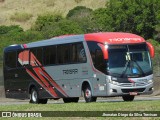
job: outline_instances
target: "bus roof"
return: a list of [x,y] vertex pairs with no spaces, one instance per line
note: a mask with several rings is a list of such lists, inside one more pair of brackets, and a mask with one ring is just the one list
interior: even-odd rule
[[119,32],[102,32],[98,33],[93,33],[78,35],[65,35],[58,37],[56,37],[46,40],[39,41],[26,44],[22,45],[25,47],[29,48],[33,47],[44,46],[56,44],[70,43],[84,41],[92,41],[99,42],[105,44],[129,44],[140,43],[145,42],[144,38],[141,37],[137,35],[129,33]]
[[52,45],[56,44],[54,45],[59,44],[70,43],[84,41],[84,36],[82,35],[63,35],[63,36],[51,38],[52,39],[45,40],[34,42],[33,42],[26,44],[23,45],[24,47],[29,48],[41,46],[44,46]]
[[102,32],[98,33],[91,33],[79,35],[65,35],[57,37],[52,38],[47,40],[43,40],[35,42],[33,42],[21,45],[12,45],[8,47],[5,48],[5,51],[17,49],[28,48],[43,46],[45,46],[57,44],[71,43],[75,42],[88,41],[93,41],[98,42],[104,44],[129,44],[140,43],[145,42],[144,38],[141,37],[137,35],[129,33],[117,32]]
[[99,33],[93,33],[85,34],[84,36],[86,41],[94,41],[99,42],[105,44],[129,44],[138,43],[145,42],[144,38],[141,37],[137,35],[129,33],[117,32],[103,32]]
[[20,45],[16,44],[15,45],[11,45],[5,48],[4,47],[4,52],[12,51],[24,48]]

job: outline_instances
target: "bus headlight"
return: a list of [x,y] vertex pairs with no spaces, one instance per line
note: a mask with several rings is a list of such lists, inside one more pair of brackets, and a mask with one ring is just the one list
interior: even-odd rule
[[109,79],[109,83],[116,85],[118,85],[118,82],[110,80]]
[[153,82],[152,78],[151,80],[148,80],[148,83],[153,83]]

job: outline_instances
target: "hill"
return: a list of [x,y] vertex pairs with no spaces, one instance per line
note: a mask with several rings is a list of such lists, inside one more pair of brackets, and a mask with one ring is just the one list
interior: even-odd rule
[[85,6],[94,10],[98,8],[105,7],[106,0],[37,0],[0,0],[0,25],[19,25],[25,29],[29,29],[36,19],[38,15],[40,15],[48,13],[54,13],[52,14],[58,13],[63,15],[64,17],[68,12],[68,11],[72,9],[77,6]]

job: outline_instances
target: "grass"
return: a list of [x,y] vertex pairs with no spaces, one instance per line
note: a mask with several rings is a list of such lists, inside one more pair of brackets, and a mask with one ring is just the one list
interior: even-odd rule
[[11,22],[12,21],[19,22],[25,22],[29,20],[33,17],[32,14],[26,13],[16,12],[15,14],[10,17]]
[[160,101],[135,101],[131,102],[105,102],[87,103],[71,103],[65,104],[61,103],[49,104],[32,104],[14,105],[0,105],[0,111],[19,111],[160,111]]
[[[141,112],[148,111],[160,111],[160,101],[135,101],[131,102],[105,102],[87,103],[71,103],[65,104],[61,103],[57,104],[44,104],[46,105],[38,104],[33,104],[15,105],[1,105],[0,107],[0,111],[19,111],[23,112],[28,111],[53,111],[50,113],[56,115],[56,112],[59,111],[74,111],[76,112],[72,112],[71,114],[75,115],[77,110],[78,111],[96,111],[92,113],[93,115],[94,116],[96,114],[100,115],[95,118],[94,117],[90,117],[90,119],[104,119],[107,117],[101,117],[101,113],[99,114],[98,111],[116,111],[120,112],[127,111],[143,111]],[[109,117],[109,119],[117,119],[117,118],[121,120],[127,119],[128,118],[120,117]],[[66,119],[82,119],[80,116],[75,118],[66,117]],[[137,120],[137,118],[136,117],[132,117],[129,119],[133,120]],[[154,118],[145,118],[147,117],[143,118],[146,120],[152,119]],[[65,119],[60,117],[59,117],[55,119]],[[87,112],[85,113],[85,112],[82,114],[88,114]],[[48,120],[51,118],[44,118]],[[63,113],[60,112],[59,114],[63,114]],[[68,114],[70,113],[64,113],[64,114]],[[84,119],[89,119],[85,117]],[[43,112],[42,113],[44,116]],[[40,117],[39,119],[41,119]],[[142,120],[142,117],[141,118]]]
[[[0,2],[0,25],[10,25],[17,24],[23,27],[25,30],[30,28],[31,26],[35,21],[38,15],[48,13],[63,13],[63,16],[65,16],[69,11],[70,10],[77,6],[85,6],[92,9],[96,9],[98,8],[105,7],[106,0],[53,0],[32,0],[5,0],[4,2]],[[15,21],[11,19],[16,13],[26,13],[30,15],[34,15],[30,19],[24,22]]]

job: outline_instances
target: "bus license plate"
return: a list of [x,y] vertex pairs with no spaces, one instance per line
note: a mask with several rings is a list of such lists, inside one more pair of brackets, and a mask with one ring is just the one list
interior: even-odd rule
[[133,95],[137,95],[139,93],[135,92],[131,92],[128,94]]

